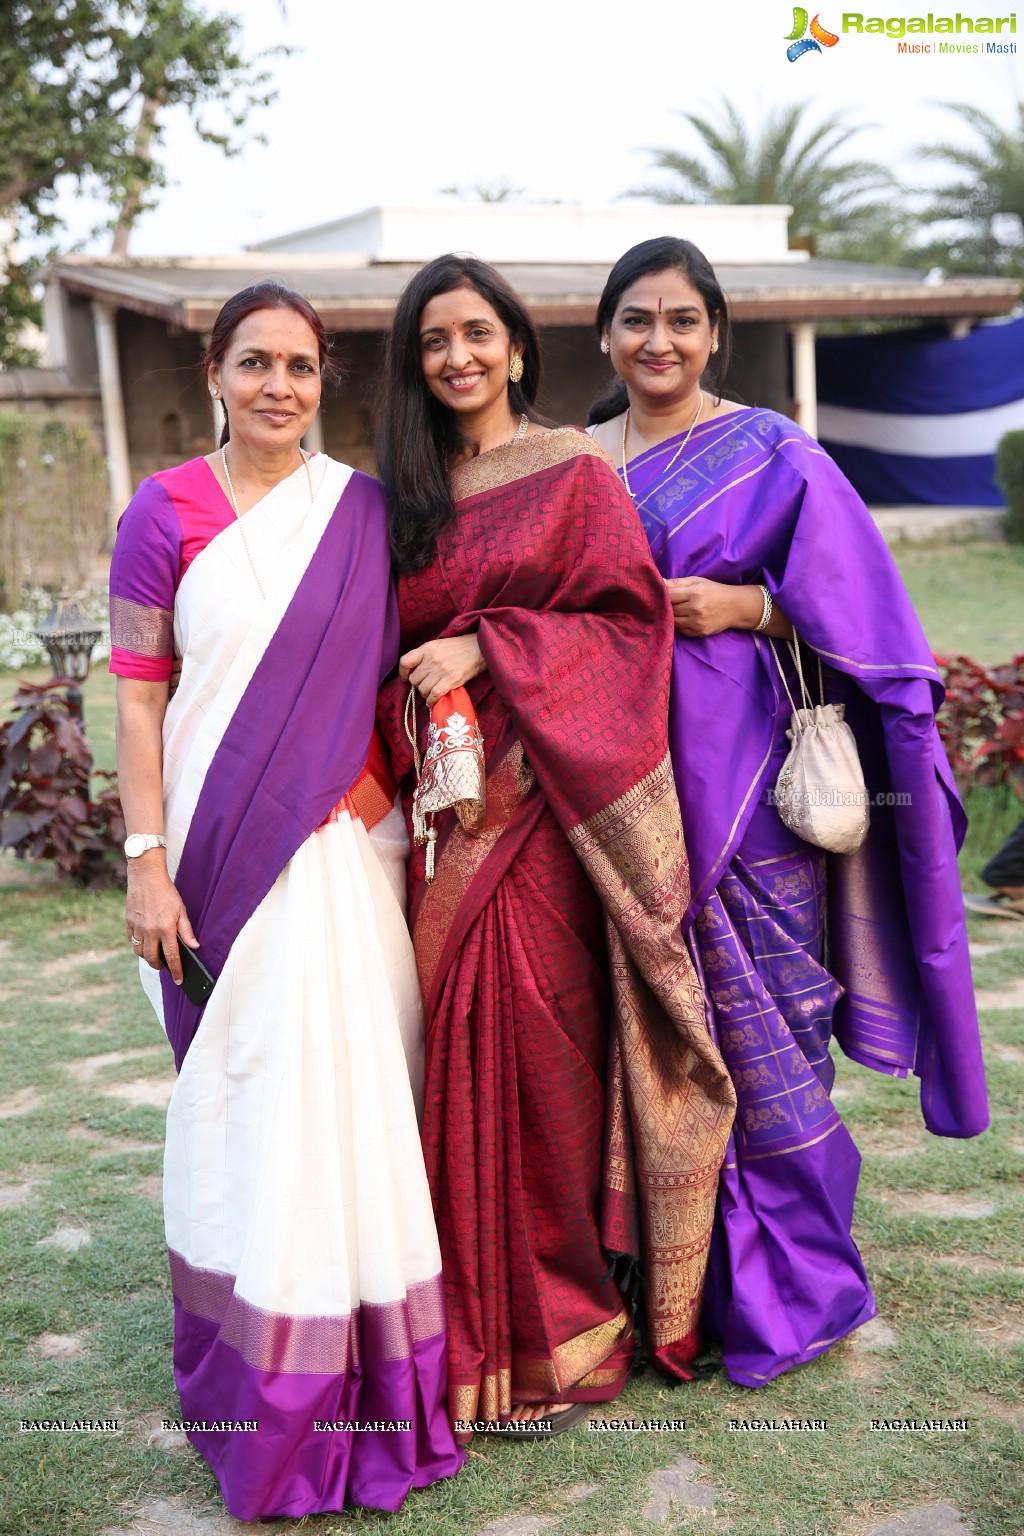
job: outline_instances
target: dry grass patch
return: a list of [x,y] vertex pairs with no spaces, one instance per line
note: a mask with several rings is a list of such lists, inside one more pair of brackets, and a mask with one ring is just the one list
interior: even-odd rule
[[114,981],[82,985],[75,987],[74,997],[77,1004],[89,1004],[104,997],[113,996],[122,996],[124,990],[123,981]]
[[858,1149],[863,1153],[883,1157],[899,1157],[921,1152],[923,1148],[923,1133],[920,1127],[883,1127],[859,1128],[856,1137]]
[[258,1526],[237,1521],[225,1512],[207,1515],[194,1515],[183,1495],[165,1499],[148,1499],[139,1508],[130,1524],[105,1529],[103,1536],[242,1536],[255,1530],[270,1532],[294,1527],[294,1522],[288,1522],[288,1528],[281,1522]]
[[0,1210],[15,1209],[27,1203],[31,1199],[35,1189],[41,1181],[32,1179],[21,1183],[5,1184],[0,1184]]
[[131,1141],[91,1129],[80,1122],[69,1128],[67,1135],[70,1140],[86,1142],[91,1148],[90,1156],[97,1157],[127,1153],[141,1153],[158,1152],[162,1150],[162,1142]]
[[166,1110],[169,1104],[175,1081],[173,1073],[164,1078],[145,1078],[125,1083],[106,1085],[100,1090],[105,1094],[121,1100],[134,1107],[146,1106]]
[[1018,1064],[1024,1063],[1024,1048],[1000,1042],[989,1042],[986,1047],[986,1056],[997,1060]]
[[155,1447],[170,1453],[179,1453],[188,1449],[188,1440],[183,1431],[163,1429],[163,1421],[171,1417],[165,1409],[136,1416],[133,1422],[136,1439],[142,1444]]
[[988,1415],[1015,1428],[1024,1428],[1024,1403],[1011,1403],[987,1393],[976,1393],[971,1400],[971,1407],[974,1412]]
[[158,1046],[122,1050],[117,1050],[67,1063],[67,1069],[79,1083],[89,1083],[108,1068],[135,1062],[145,1061],[147,1065],[155,1065],[157,1058],[163,1058],[166,1053]]
[[61,956],[45,963],[33,971],[33,982],[37,979],[52,981],[69,976],[84,965],[92,965],[107,964],[113,960],[124,961],[129,958],[121,948],[99,952],[92,949],[73,954]]
[[46,1096],[34,1087],[25,1087],[17,1091],[0,1102],[0,1120],[29,1113],[45,1105]]
[[66,1361],[74,1361],[83,1358],[86,1353],[86,1336],[82,1334],[61,1334],[50,1332],[43,1332],[28,1347],[30,1353],[48,1359]]
[[87,1227],[68,1223],[61,1223],[50,1237],[38,1241],[37,1246],[52,1247],[64,1253],[75,1253],[92,1242],[91,1233]]
[[1007,1264],[999,1260],[986,1256],[966,1254],[940,1254],[934,1256],[934,1261],[957,1269],[968,1270],[976,1274],[1006,1274],[1024,1276],[1024,1267]]
[[972,1330],[983,1344],[1002,1348],[1024,1345],[1024,1310],[1003,1304],[998,1314],[989,1321],[972,1323]]
[[979,1012],[994,1010],[1019,1009],[1024,1008],[1024,977],[1015,980],[1005,987],[987,990],[977,990],[974,995]]
[[920,1215],[952,1220],[981,1220],[995,1215],[999,1207],[994,1201],[981,1199],[969,1192],[945,1194],[928,1191],[879,1191],[878,1196],[887,1206],[904,1215]]

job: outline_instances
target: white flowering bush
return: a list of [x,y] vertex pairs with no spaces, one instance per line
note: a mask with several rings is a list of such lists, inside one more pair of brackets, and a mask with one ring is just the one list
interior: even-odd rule
[[[0,612],[0,670],[17,671],[25,668],[48,664],[49,658],[45,648],[33,631],[49,615],[54,599],[53,594],[42,587],[22,588],[15,611],[8,613]],[[95,591],[91,592],[79,591],[74,594],[81,603],[90,620],[102,633],[92,653],[93,662],[109,658],[110,650],[108,600],[105,592]]]

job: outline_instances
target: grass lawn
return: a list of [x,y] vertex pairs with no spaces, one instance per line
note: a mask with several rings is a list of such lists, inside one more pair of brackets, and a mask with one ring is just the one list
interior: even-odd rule
[[[861,1536],[908,1506],[953,1504],[975,1536],[1022,1536],[1024,1502],[1024,924],[971,919],[993,1106],[993,1128],[972,1142],[941,1141],[923,1132],[914,1081],[897,1083],[839,1059],[836,1097],[864,1157],[855,1228],[886,1330],[843,1343],[806,1368],[753,1394],[721,1377],[673,1390],[649,1372],[632,1380],[610,1417],[685,1417],[685,1432],[616,1434],[577,1428],[549,1444],[518,1444],[477,1436],[464,1471],[453,1481],[413,1494],[396,1517],[356,1511],[301,1523],[312,1536],[478,1536],[491,1521],[506,1520],[502,1536],[638,1536],[655,1531],[753,1536]],[[173,1077],[168,1050],[137,984],[118,892],[86,893],[59,883],[50,870],[0,861],[0,1536],[98,1536],[117,1527],[140,1533],[158,1528],[134,1517],[151,1500],[165,1501],[183,1536],[221,1536],[234,1527],[222,1516],[213,1476],[195,1452],[159,1437],[159,1419],[179,1413],[171,1368],[172,1315],[160,1210],[163,1110]],[[965,559],[986,561],[985,546],[899,551],[934,644],[998,661],[1023,643],[989,622],[1004,573],[992,564],[992,589],[964,581],[947,604],[938,580],[942,563],[963,574]],[[993,792],[977,797],[963,868],[969,878],[1019,815],[1017,803]],[[88,683],[85,716],[101,767],[112,761],[112,685],[102,672]],[[118,1419],[113,1434],[19,1434],[21,1418]],[[730,1418],[827,1419],[823,1434],[740,1433],[729,1429]],[[872,1418],[967,1419],[967,1431],[934,1434],[873,1432]],[[713,1510],[682,1503],[687,1476],[716,1490]],[[963,642],[948,637],[971,601],[974,615]],[[15,679],[0,675],[0,700],[12,693]]]
[[952,545],[899,545],[892,550],[934,651],[946,654],[967,654],[986,665],[1008,661],[1014,654],[1024,651],[1024,546],[979,542]]

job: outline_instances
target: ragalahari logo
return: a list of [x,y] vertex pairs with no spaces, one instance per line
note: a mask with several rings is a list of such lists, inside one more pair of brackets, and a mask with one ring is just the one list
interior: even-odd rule
[[811,51],[821,52],[822,48],[830,48],[835,46],[839,40],[838,36],[826,30],[820,23],[819,16],[815,16],[808,26],[808,11],[800,6],[795,6],[793,12],[794,21],[792,30],[786,39],[790,44],[786,51],[789,61],[794,62],[805,54]]

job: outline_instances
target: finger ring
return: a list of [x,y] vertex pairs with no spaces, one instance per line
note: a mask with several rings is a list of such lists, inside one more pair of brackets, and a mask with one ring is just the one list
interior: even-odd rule
[[142,940],[133,935],[130,940],[132,946],[137,947],[141,947],[143,942]]

